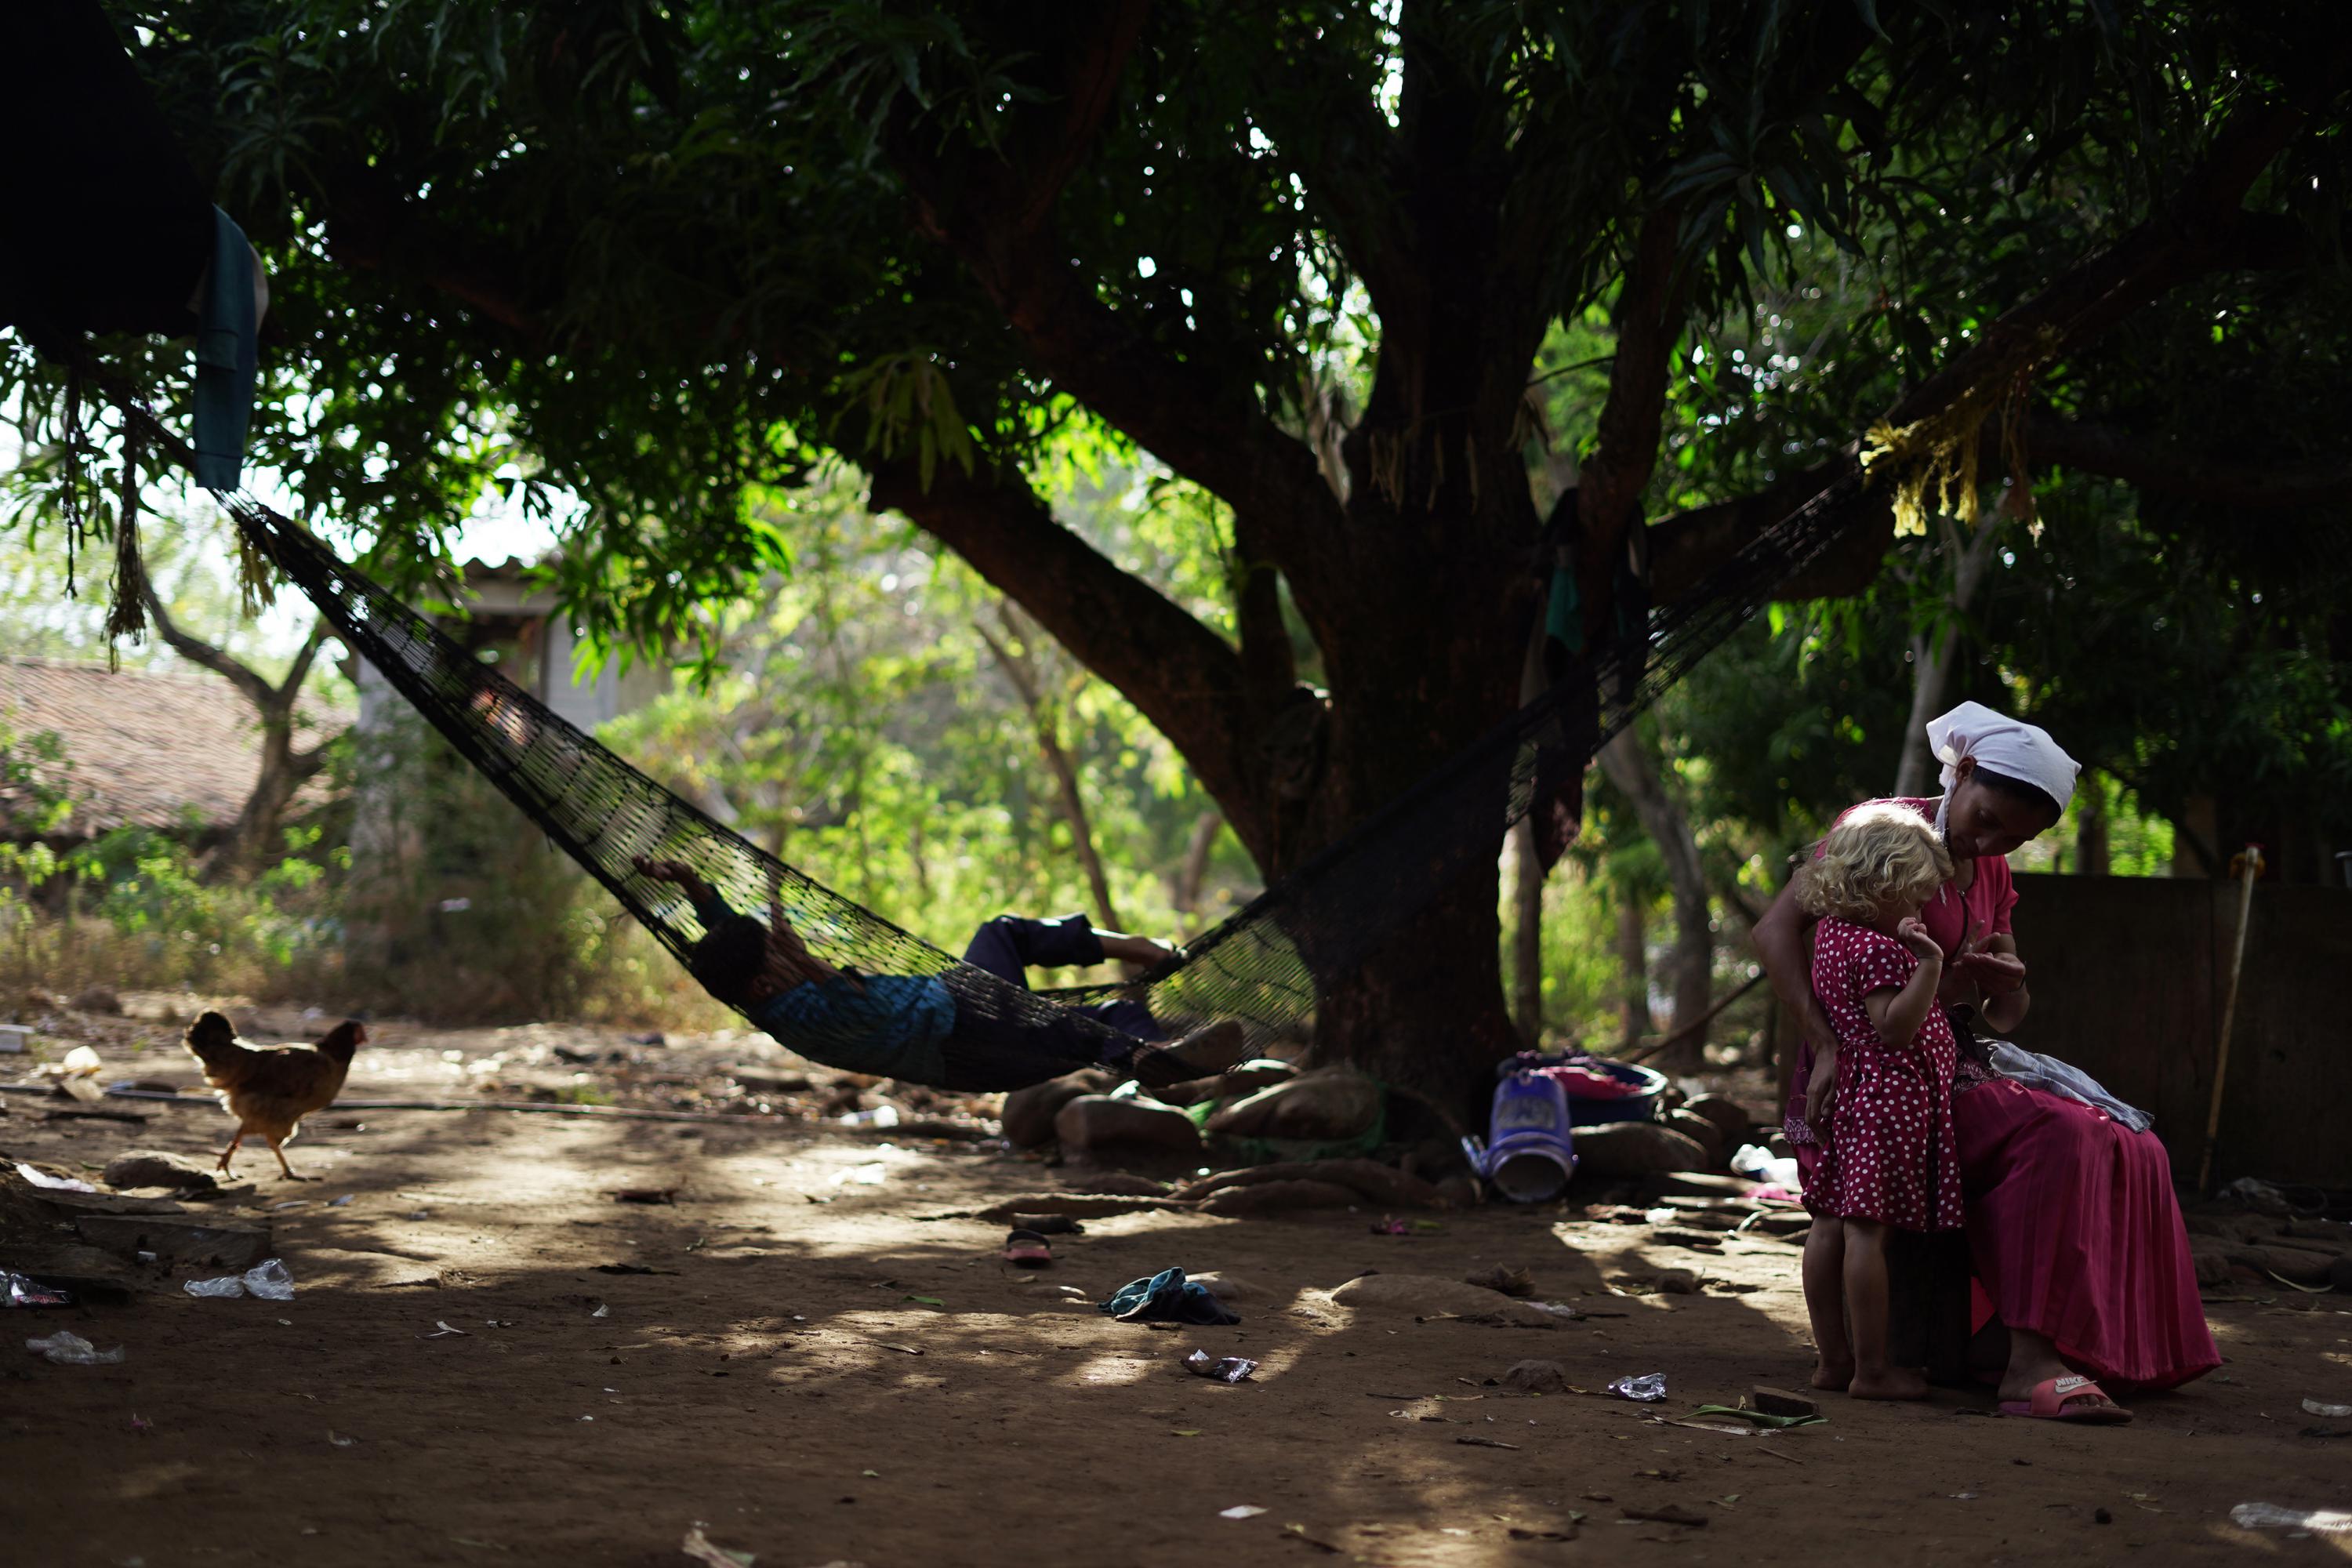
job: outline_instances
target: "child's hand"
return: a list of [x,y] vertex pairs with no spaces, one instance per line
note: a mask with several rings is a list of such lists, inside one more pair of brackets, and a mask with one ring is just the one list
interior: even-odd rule
[[1929,935],[1923,921],[1916,917],[1907,917],[1899,923],[1895,933],[1895,937],[1918,957],[1923,963],[1933,962],[1940,964],[1944,955],[1942,948]]

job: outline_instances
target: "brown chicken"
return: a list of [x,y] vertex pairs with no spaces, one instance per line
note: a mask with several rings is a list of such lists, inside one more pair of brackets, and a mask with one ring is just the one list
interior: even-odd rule
[[186,1030],[185,1047],[203,1063],[206,1082],[219,1090],[220,1103],[239,1119],[239,1129],[219,1158],[218,1168],[226,1173],[245,1134],[257,1132],[268,1142],[287,1180],[300,1180],[286,1160],[282,1145],[295,1136],[301,1117],[331,1105],[342,1087],[356,1049],[366,1040],[364,1026],[353,1020],[341,1022],[312,1047],[262,1048],[239,1043],[230,1022],[217,1012],[205,1012]]

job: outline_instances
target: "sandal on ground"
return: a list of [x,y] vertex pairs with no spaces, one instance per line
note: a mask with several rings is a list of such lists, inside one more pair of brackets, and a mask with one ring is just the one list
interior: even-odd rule
[[1026,1268],[1041,1268],[1050,1265],[1053,1259],[1050,1247],[1044,1237],[1034,1231],[1025,1229],[1013,1229],[1002,1254],[1003,1260],[1016,1267]]
[[2077,1374],[2046,1379],[2034,1386],[2026,1401],[2001,1401],[1999,1407],[2003,1415],[2057,1420],[2089,1425],[2120,1425],[2132,1421],[2132,1414],[2109,1399],[2095,1380]]

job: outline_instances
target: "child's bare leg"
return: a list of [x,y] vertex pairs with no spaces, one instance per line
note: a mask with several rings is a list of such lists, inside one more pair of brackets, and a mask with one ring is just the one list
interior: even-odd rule
[[1855,1370],[1847,1391],[1855,1397],[1873,1399],[1923,1399],[1928,1392],[1926,1378],[1916,1368],[1893,1368],[1888,1363],[1889,1294],[1885,1224],[1875,1220],[1848,1219],[1843,1223],[1843,1283],[1855,1356]]
[[1801,1276],[1809,1317],[1818,1352],[1817,1365],[1810,1382],[1814,1388],[1836,1391],[1846,1390],[1856,1372],[1845,1311],[1843,1222],[1831,1216],[1815,1216],[1803,1249]]

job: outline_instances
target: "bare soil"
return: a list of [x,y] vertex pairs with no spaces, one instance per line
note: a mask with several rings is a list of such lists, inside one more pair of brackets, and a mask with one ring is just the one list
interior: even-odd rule
[[[581,1028],[455,1032],[378,1026],[345,1099],[571,1093],[686,1109],[765,1101],[779,1117],[675,1124],[513,1111],[333,1110],[311,1120],[292,1156],[318,1183],[288,1184],[255,1150],[239,1157],[249,1187],[202,1210],[267,1219],[299,1287],[294,1301],[194,1300],[162,1274],[129,1305],[10,1315],[0,1370],[0,1556],[11,1564],[676,1563],[689,1529],[768,1565],[1264,1563],[1529,1564],[1805,1559],[1814,1563],[2340,1562],[2346,1540],[2252,1534],[2228,1522],[2234,1503],[2352,1507],[2352,1442],[2301,1434],[2352,1426],[2304,1414],[2303,1397],[2352,1403],[2352,1320],[2339,1297],[2235,1294],[2209,1307],[2231,1364],[2184,1393],[2137,1400],[2135,1426],[2104,1430],[1991,1416],[1990,1390],[1896,1406],[1827,1398],[1827,1425],[1751,1437],[1660,1424],[1764,1384],[1801,1387],[1811,1363],[1791,1242],[1741,1237],[1703,1254],[1566,1206],[1441,1213],[1433,1230],[1376,1235],[1370,1211],[1245,1220],[1155,1212],[1090,1220],[1036,1273],[1000,1263],[1003,1226],[955,1216],[1017,1193],[1085,1188],[1087,1178],[980,1142],[842,1126],[835,1118],[879,1099],[800,1066],[764,1040],[714,1036],[653,1046]],[[1532,1269],[1539,1296],[1593,1314],[1552,1329],[1508,1328],[1336,1306],[1327,1293],[1366,1270],[1461,1276],[1498,1263]],[[9,1094],[0,1151],[88,1174],[126,1147],[213,1154],[228,1125],[211,1105],[155,1105],[145,1126],[41,1119],[54,1102]],[[1121,1282],[1173,1264],[1239,1279],[1236,1328],[1160,1331],[1110,1322],[1091,1305]],[[194,1081],[163,1020],[92,1026],[114,1076]],[[53,1366],[19,1347],[61,1326],[128,1353],[120,1366]],[[1490,1381],[1524,1357],[1554,1358],[1589,1394],[1517,1395]],[[1186,1375],[1179,1359],[1195,1347],[1263,1363],[1254,1380],[1229,1387]],[[1664,1372],[1671,1397],[1643,1406],[1599,1392],[1620,1374]],[[941,1131],[984,1105],[909,1104],[904,1130]],[[1696,1297],[1648,1293],[1658,1270],[1694,1266],[1707,1280]],[[667,1189],[674,1205],[617,1203],[619,1189]],[[1704,1525],[1626,1519],[1673,1505]]]

